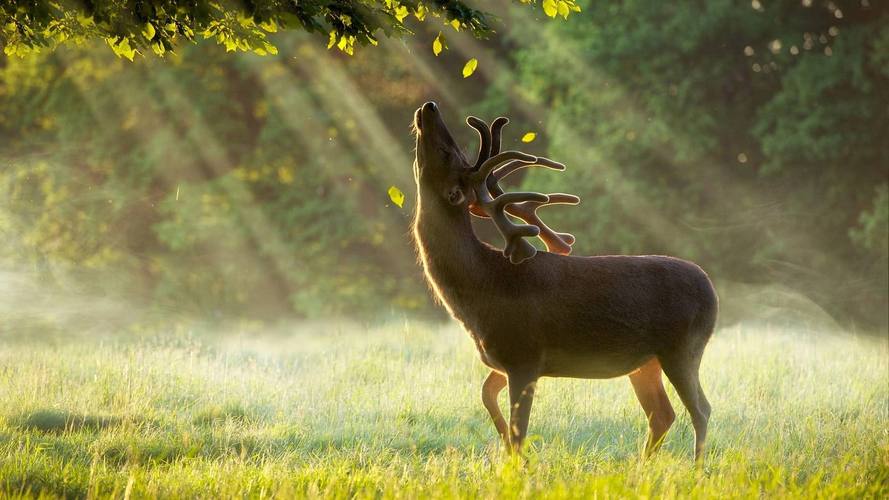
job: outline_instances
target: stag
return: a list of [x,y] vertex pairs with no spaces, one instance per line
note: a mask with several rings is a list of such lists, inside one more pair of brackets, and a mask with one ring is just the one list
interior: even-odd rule
[[[536,213],[539,208],[554,204],[577,204],[580,200],[573,195],[530,192],[503,193],[498,181],[519,169],[533,166],[563,171],[562,163],[516,151],[500,151],[501,133],[508,120],[500,117],[489,126],[481,120],[470,116],[466,122],[480,134],[480,149],[477,160],[471,165],[450,134],[435,103],[428,102],[415,113],[416,157],[413,167],[419,196],[413,230],[425,276],[436,298],[473,338],[482,362],[492,370],[482,385],[482,401],[508,451],[520,452],[527,430],[537,381],[541,376],[601,379],[627,375],[649,423],[646,456],[656,450],[676,417],[661,380],[664,372],[690,414],[695,434],[695,459],[702,457],[711,408],[699,383],[699,368],[705,347],[713,331],[717,313],[717,297],[707,274],[694,263],[666,256],[568,256],[575,237],[548,228]],[[506,243],[501,251],[479,240],[472,229],[471,216],[490,218]],[[508,386],[510,418],[507,424],[496,401],[500,392]],[[548,250],[541,253],[524,238],[539,237]]]

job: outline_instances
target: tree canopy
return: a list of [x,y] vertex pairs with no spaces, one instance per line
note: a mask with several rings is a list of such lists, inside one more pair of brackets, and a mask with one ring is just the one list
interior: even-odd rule
[[[356,45],[376,45],[380,34],[387,36],[412,34],[408,21],[424,22],[436,19],[459,31],[464,30],[477,37],[486,37],[492,33],[490,14],[473,8],[461,0],[307,0],[256,0],[252,1],[228,0],[95,0],[87,2],[80,0],[13,0],[0,6],[0,43],[7,55],[21,55],[36,49],[67,43],[79,44],[90,39],[104,39],[116,54],[131,60],[139,53],[166,54],[182,40],[212,39],[230,51],[253,51],[261,55],[277,53],[277,48],[268,38],[268,34],[283,30],[301,30],[323,35],[330,46],[352,55]],[[567,16],[580,10],[574,0],[541,0],[540,4],[548,17]],[[537,0],[520,0],[525,5],[535,5]]]

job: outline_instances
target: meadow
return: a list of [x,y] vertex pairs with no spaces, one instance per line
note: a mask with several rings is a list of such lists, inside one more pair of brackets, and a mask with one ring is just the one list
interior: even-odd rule
[[808,497],[886,498],[889,492],[889,353],[885,339],[788,331],[764,326],[730,327],[717,331],[705,355],[701,378],[713,407],[706,464],[699,470],[692,465],[692,427],[671,386],[667,389],[679,416],[660,453],[647,461],[639,459],[647,425],[626,378],[598,381],[542,379],[532,413],[530,446],[524,464],[506,457],[480,400],[480,384],[486,374],[466,334],[454,327],[407,322],[378,327],[310,323],[287,333],[260,335],[215,335],[187,330],[120,335],[6,336],[0,345],[0,497],[218,497],[529,498],[701,497],[737,498]]

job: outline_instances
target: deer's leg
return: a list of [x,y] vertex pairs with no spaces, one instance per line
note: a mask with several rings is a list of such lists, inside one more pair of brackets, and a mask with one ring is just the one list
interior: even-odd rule
[[506,376],[496,371],[492,371],[483,383],[482,392],[482,401],[490,416],[501,438],[507,447],[509,447],[509,442],[508,426],[502,414],[497,401],[498,395],[507,384],[507,380]]
[[521,453],[521,447],[527,432],[532,404],[538,376],[535,371],[525,371],[509,372],[508,381],[510,400],[510,410],[511,414],[509,430],[510,448],[513,453]]
[[700,385],[698,371],[700,363],[700,354],[691,356],[661,360],[664,372],[673,385],[690,415],[695,433],[695,458],[698,462],[703,458],[703,454],[711,408]]
[[635,392],[648,420],[649,430],[644,456],[648,456],[659,448],[667,431],[675,420],[675,413],[665,391],[662,380],[662,371],[660,363],[657,358],[653,358],[635,372],[631,373],[629,377]]

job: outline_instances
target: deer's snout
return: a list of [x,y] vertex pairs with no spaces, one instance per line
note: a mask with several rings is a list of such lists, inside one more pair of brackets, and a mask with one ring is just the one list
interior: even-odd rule
[[418,108],[415,114],[415,125],[417,130],[421,133],[425,131],[429,131],[431,125],[436,119],[440,120],[437,104],[431,101]]

